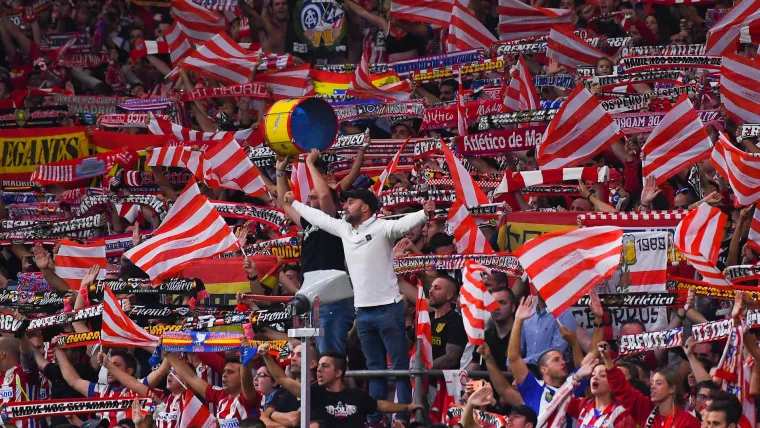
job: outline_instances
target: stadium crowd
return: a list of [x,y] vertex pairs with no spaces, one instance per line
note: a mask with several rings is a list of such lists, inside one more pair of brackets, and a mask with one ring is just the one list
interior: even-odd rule
[[[755,62],[760,0],[638,0],[61,0],[0,0],[0,219],[0,424],[22,428],[207,428],[300,427],[302,370],[311,373],[310,427],[387,427],[636,428],[748,428],[758,424],[755,398],[760,392],[758,292],[760,241],[760,164],[756,159],[760,67]],[[349,277],[354,295],[319,305],[320,336],[302,342],[287,333],[298,322],[285,307],[300,290],[334,273]],[[321,147],[316,134],[333,134],[328,114],[298,130],[303,137],[275,141],[280,119],[268,121],[269,108],[303,97],[321,98],[318,110],[334,111],[337,136]],[[429,370],[425,376],[352,376],[351,371],[402,371]]]

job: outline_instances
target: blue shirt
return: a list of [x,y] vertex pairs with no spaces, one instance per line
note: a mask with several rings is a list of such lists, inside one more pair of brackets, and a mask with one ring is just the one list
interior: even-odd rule
[[[535,411],[538,416],[551,401],[559,388],[557,388],[547,385],[542,381],[537,380],[530,371],[522,383],[518,384],[517,389],[523,399],[525,404]],[[589,379],[585,378],[581,382],[579,386],[574,389],[574,395],[577,397],[582,397],[585,389],[589,383]]]
[[[534,315],[524,321],[522,325],[520,350],[524,360],[528,364],[532,364],[536,365],[540,356],[545,352],[552,349],[558,350],[567,358],[567,352],[570,346],[562,337],[555,318],[551,313],[545,308],[537,311]],[[569,309],[559,316],[559,320],[564,327],[572,331],[576,331],[577,325],[576,320]]]

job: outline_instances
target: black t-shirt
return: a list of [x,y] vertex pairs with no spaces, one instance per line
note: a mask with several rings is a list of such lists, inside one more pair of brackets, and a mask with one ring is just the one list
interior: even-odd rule
[[[494,326],[490,328],[485,330],[484,335],[484,341],[489,347],[492,355],[498,367],[503,370],[506,368],[507,352],[508,345],[511,335],[511,331],[504,338],[500,338]],[[478,354],[477,349],[473,351],[473,355],[472,362],[480,362],[480,354]],[[482,362],[481,367],[484,371],[486,368],[485,362]]]
[[[59,365],[55,363],[49,363],[43,368],[42,372],[46,378],[50,380],[51,384],[51,397],[47,398],[58,399],[82,398],[84,397],[71,387],[64,379]],[[74,367],[81,378],[93,382],[98,382],[98,373],[91,366],[88,359],[74,364]],[[61,416],[52,417],[53,426],[68,423],[66,418]]]
[[464,348],[467,342],[467,338],[463,324],[462,317],[453,310],[438,318],[433,318],[431,321],[432,334],[431,338],[432,342],[432,354],[434,360],[446,354],[446,344],[452,344],[461,346]]
[[300,403],[299,399],[294,396],[288,391],[284,388],[280,388],[275,392],[274,396],[267,406],[267,408],[274,408],[275,411],[283,413],[286,413],[298,410],[300,407]]
[[345,266],[344,262],[345,258],[344,251],[341,239],[317,228],[301,217],[301,225],[304,232],[301,253],[301,268],[302,273],[323,270],[338,270],[345,271]]
[[299,57],[306,61],[314,62],[318,59],[325,59],[335,56],[347,56],[346,36],[347,30],[347,15],[343,2],[332,0],[287,0],[290,13],[290,19],[286,33],[286,51]]
[[344,389],[337,393],[328,391],[327,389],[318,385],[312,385],[311,392],[311,399],[312,403],[311,412],[311,416],[312,420],[320,420],[325,422],[327,427],[334,428],[348,428],[363,427],[366,422],[366,415],[377,412],[377,401],[370,396],[365,391],[358,389]]

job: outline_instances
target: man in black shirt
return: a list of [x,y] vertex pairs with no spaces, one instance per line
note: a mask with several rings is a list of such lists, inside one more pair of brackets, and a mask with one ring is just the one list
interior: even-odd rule
[[[277,159],[276,168],[277,188],[280,205],[291,219],[303,228],[303,237],[301,255],[302,284],[308,284],[312,276],[322,270],[336,270],[345,271],[345,258],[341,239],[326,232],[310,224],[299,215],[289,204],[285,204],[282,198],[289,190],[285,169],[287,165],[287,159]],[[320,352],[346,352],[346,341],[349,331],[353,325],[355,316],[353,299],[346,299],[335,303],[320,306],[319,326],[324,330],[324,335],[317,338],[317,345]],[[304,204],[335,217],[337,213],[337,204],[335,198],[335,193],[328,185],[324,177],[324,172],[318,166],[318,151],[314,150],[307,156],[306,165],[312,180],[313,189],[310,194],[303,196]]]
[[[507,354],[507,348],[514,320],[514,313],[516,309],[516,300],[514,295],[511,290],[504,286],[500,285],[495,287],[490,291],[493,297],[498,304],[498,308],[490,313],[491,317],[491,325],[485,330],[484,337],[484,341],[489,347],[496,363],[499,368],[503,370],[506,368]],[[486,365],[484,360],[481,364],[480,357],[476,350],[473,354],[469,370],[486,370]]]
[[[343,378],[346,368],[346,360],[342,354],[334,353],[324,353],[320,358],[317,370],[317,384],[311,386],[311,419],[324,421],[329,428],[350,428],[361,427],[365,425],[367,415],[377,412],[388,413],[410,413],[423,407],[417,404],[399,404],[383,400],[375,400],[363,390],[345,388]],[[257,349],[275,381],[296,396],[300,395],[301,385],[299,381],[288,378],[269,353],[268,345],[264,344]]]
[[432,334],[433,369],[457,369],[467,341],[466,334],[461,316],[453,310],[452,304],[457,295],[458,284],[455,279],[447,275],[439,273],[438,277],[432,282],[429,293],[428,306],[434,310],[431,322]]

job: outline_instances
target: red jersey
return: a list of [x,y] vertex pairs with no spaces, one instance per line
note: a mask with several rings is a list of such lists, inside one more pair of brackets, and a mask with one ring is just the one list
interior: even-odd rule
[[182,407],[184,400],[184,394],[175,395],[171,394],[167,399],[165,408],[156,414],[155,423],[157,428],[174,428],[178,427],[182,411]]
[[[607,379],[616,402],[626,408],[630,413],[635,423],[642,427],[647,427],[647,421],[655,406],[649,398],[631,386],[620,369],[617,367],[611,370],[607,370]],[[664,417],[656,412],[651,428],[700,428],[701,424],[697,419],[681,407],[676,406],[672,417]]]
[[[25,372],[20,364],[11,368],[4,373],[2,384],[0,387],[0,398],[2,403],[15,402],[31,401],[37,398],[36,390],[39,379],[39,372],[29,373]],[[40,426],[40,421],[32,419],[25,419],[6,426],[14,426],[18,428],[36,428]]]
[[247,418],[255,418],[259,417],[260,410],[261,396],[258,392],[251,402],[246,401],[242,393],[236,396],[231,396],[219,387],[214,387],[208,385],[204,395],[205,402],[214,404],[216,411],[216,417],[219,423],[220,428],[236,428],[239,424],[239,422]]
[[[93,398],[121,398],[138,396],[134,392],[123,386],[121,388],[115,389],[105,384],[91,382],[88,393],[88,397]],[[98,413],[99,418],[109,420],[110,427],[116,426],[119,421],[123,419],[132,417],[132,412],[130,408],[126,410],[118,411],[102,412]]]
[[605,409],[601,411],[596,410],[595,405],[595,399],[592,397],[578,398],[580,397],[571,397],[566,410],[566,414],[578,420],[578,424],[579,428],[635,428],[636,425],[629,413],[624,407],[616,403],[612,403]]

